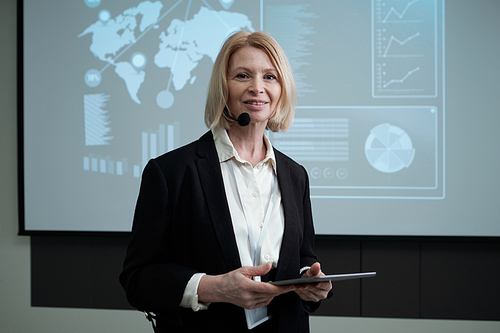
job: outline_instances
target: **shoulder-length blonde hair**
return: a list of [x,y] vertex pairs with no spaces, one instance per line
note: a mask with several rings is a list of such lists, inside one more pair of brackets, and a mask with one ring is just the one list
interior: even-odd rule
[[230,36],[223,45],[215,61],[208,89],[208,93],[205,110],[205,122],[208,128],[214,128],[221,127],[229,130],[231,125],[229,120],[224,116],[223,111],[227,106],[227,102],[229,97],[227,75],[231,56],[238,50],[247,46],[258,48],[266,53],[278,72],[278,80],[281,86],[281,96],[273,115],[268,121],[267,128],[273,132],[286,131],[290,128],[293,122],[297,97],[296,89],[291,68],[284,52],[275,39],[268,34],[260,31],[251,33],[246,31],[239,31]]

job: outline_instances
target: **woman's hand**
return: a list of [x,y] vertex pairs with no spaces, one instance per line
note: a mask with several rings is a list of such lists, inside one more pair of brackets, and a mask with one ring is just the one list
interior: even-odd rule
[[[310,301],[317,302],[323,299],[327,298],[329,292],[332,288],[332,284],[331,281],[321,282],[308,284],[296,285],[296,292],[302,300],[306,301]],[[321,271],[321,267],[319,262],[315,262],[311,267],[303,276],[304,278],[306,277],[321,276],[326,275]]]
[[270,262],[264,265],[253,267],[242,267],[233,271],[220,275],[214,276],[206,275],[201,278],[198,288],[198,298],[199,302],[207,303],[216,302],[224,302],[231,303],[246,309],[253,309],[268,305],[274,297],[295,290],[297,286],[276,286],[268,283],[258,282],[251,279],[255,276],[262,276],[268,273],[273,266]]

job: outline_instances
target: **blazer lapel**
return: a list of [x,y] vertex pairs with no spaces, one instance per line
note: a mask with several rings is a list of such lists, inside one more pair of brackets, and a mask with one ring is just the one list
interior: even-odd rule
[[229,270],[233,270],[242,266],[240,260],[226,196],[217,153],[213,139],[212,133],[209,131],[199,139],[198,152],[199,158],[196,162],[201,183],[209,211],[210,218],[212,222],[221,248],[224,255],[224,259]]
[[294,251],[293,247],[298,245],[293,240],[300,231],[298,228],[299,224],[297,220],[297,213],[293,198],[294,193],[293,180],[290,172],[290,168],[287,162],[279,153],[275,151],[277,166],[277,177],[281,193],[281,197],[284,213],[284,231],[279,261],[278,269],[276,273],[276,281],[287,277],[287,269],[289,266],[291,255]]

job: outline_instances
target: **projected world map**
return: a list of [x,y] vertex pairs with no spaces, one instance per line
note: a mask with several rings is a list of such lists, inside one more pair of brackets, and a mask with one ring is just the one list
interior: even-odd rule
[[[190,19],[182,21],[178,19],[172,19],[167,29],[158,33],[158,50],[154,57],[154,64],[159,68],[168,68],[170,72],[167,89],[157,92],[157,104],[162,108],[170,108],[174,102],[174,96],[170,91],[171,83],[176,91],[183,89],[188,82],[193,84],[197,78],[190,73],[197,67],[199,61],[204,57],[209,57],[214,62],[223,41],[232,32],[243,29],[253,31],[252,23],[246,15],[227,11],[217,11],[201,6],[198,12]],[[101,80],[101,74],[109,66],[113,66],[115,72],[125,83],[130,98],[137,104],[141,104],[138,94],[146,75],[144,68],[147,61],[145,54],[152,53],[135,46],[136,42],[149,32],[159,30],[158,23],[166,17],[170,10],[174,9],[175,5],[161,15],[163,4],[159,1],[154,2],[145,1],[112,18],[110,12],[104,9],[99,12],[98,20],[83,31],[78,37],[82,37],[88,34],[92,34],[92,40],[89,50],[99,59],[107,64],[102,70],[90,69],[86,72],[85,82],[91,87],[97,87]],[[132,46],[136,52],[128,59],[121,59],[123,54]]]

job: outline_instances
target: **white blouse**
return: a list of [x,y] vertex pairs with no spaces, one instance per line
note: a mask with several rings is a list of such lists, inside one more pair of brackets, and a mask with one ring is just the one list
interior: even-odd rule
[[[266,157],[254,167],[248,162],[240,158],[236,150],[230,140],[226,130],[222,129],[212,130],[221,168],[224,185],[240,259],[242,266],[253,266],[252,254],[250,248],[249,227],[253,233],[254,249],[260,237],[264,237],[260,253],[260,257],[257,261],[260,266],[272,261],[273,267],[277,268],[284,229],[284,215],[281,203],[281,194],[277,181],[277,175],[276,163],[273,149],[267,137],[264,137],[267,149]],[[186,287],[180,306],[190,308],[195,311],[207,309],[208,305],[198,302],[197,290],[199,282],[204,273],[197,273],[191,278]],[[267,211],[272,195],[271,190],[273,177],[276,185],[274,196],[266,228],[266,234],[261,236]],[[233,178],[227,163],[232,163],[235,178]],[[236,179],[237,186],[233,180]]]

